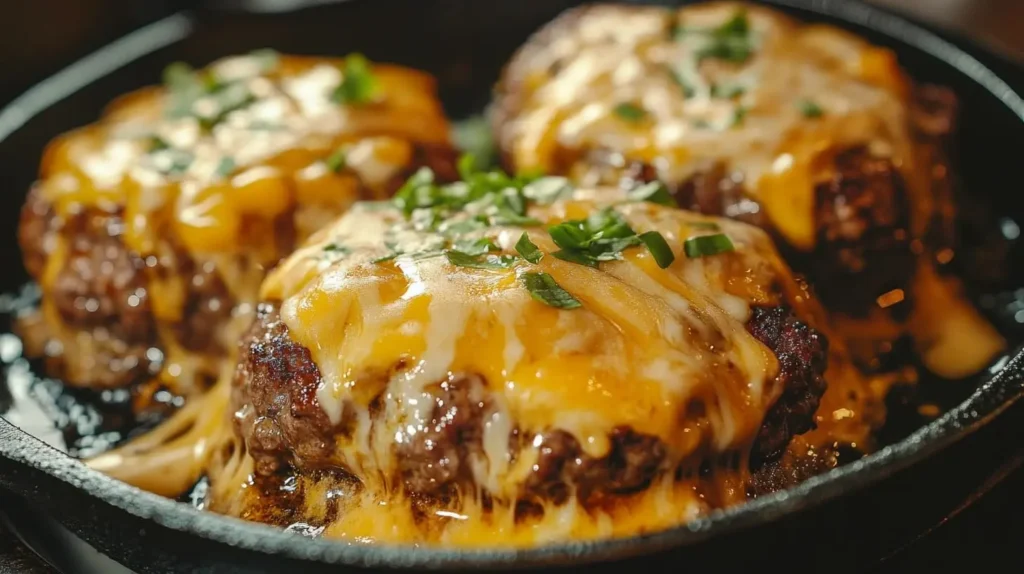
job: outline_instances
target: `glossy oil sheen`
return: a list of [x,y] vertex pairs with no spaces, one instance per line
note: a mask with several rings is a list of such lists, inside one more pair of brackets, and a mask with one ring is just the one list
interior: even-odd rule
[[[135,489],[94,472],[0,418],[0,486],[32,501],[90,544],[140,572],[241,571],[337,571],[337,567],[475,569],[567,567],[633,558],[638,564],[605,564],[608,571],[654,566],[715,563],[714,553],[730,547],[752,548],[751,539],[783,537],[780,525],[796,520],[828,520],[811,509],[825,501],[880,480],[912,464],[925,469],[928,457],[987,423],[1024,393],[1024,358],[1013,353],[975,381],[924,389],[956,407],[922,428],[890,427],[892,445],[788,491],[776,493],[666,532],[612,541],[561,544],[532,550],[463,551],[376,546],[352,546],[329,540],[309,540],[271,528],[210,514]],[[422,68],[438,76],[448,112],[458,119],[483,109],[503,63],[531,32],[576,1],[562,0],[352,0],[290,12],[267,14],[215,11],[176,16],[157,23],[70,68],[0,114],[0,159],[7,191],[0,199],[4,266],[0,292],[17,293],[26,280],[14,239],[18,210],[33,179],[43,146],[55,135],[95,119],[104,105],[116,95],[158,81],[160,70],[171,61],[186,60],[198,66],[225,55],[266,47],[298,54],[340,54],[360,50],[370,58]],[[1012,289],[1024,286],[1024,269],[993,263],[1020,259],[1015,244],[1002,241],[1001,226],[1024,220],[1024,195],[1017,193],[1020,150],[1024,148],[1024,102],[1014,90],[1024,88],[1024,73],[966,43],[967,52],[898,18],[848,0],[778,0],[772,2],[805,19],[837,23],[897,51],[902,63],[916,79],[948,85],[958,92],[962,105],[958,144],[964,225],[962,231],[972,257],[960,257],[960,268],[982,305],[1015,343],[1022,341]],[[255,2],[224,3],[239,9]]]

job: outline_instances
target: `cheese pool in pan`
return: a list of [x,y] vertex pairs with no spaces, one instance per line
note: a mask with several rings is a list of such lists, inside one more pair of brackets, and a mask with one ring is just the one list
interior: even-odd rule
[[164,86],[143,89],[117,100],[98,122],[60,137],[47,148],[40,175],[23,210],[19,236],[27,268],[42,288],[41,312],[21,324],[29,351],[47,356],[48,372],[71,385],[103,389],[149,381],[183,395],[195,394],[217,377],[251,317],[264,272],[356,200],[388,197],[417,167],[429,165],[440,175],[454,174],[454,157],[433,79],[424,73],[396,66],[371,64],[356,54],[343,59],[282,56],[269,51],[222,59],[197,72],[180,63],[167,68]]
[[318,234],[266,278],[259,316],[243,342],[231,392],[236,442],[211,469],[210,509],[283,525],[299,522],[318,528],[327,536],[367,542],[416,542],[461,545],[530,545],[560,540],[626,535],[679,524],[708,510],[746,500],[751,472],[782,455],[793,436],[812,429],[820,402],[849,407],[842,428],[827,416],[817,432],[829,442],[865,436],[870,416],[864,383],[849,365],[841,343],[829,344],[819,306],[781,260],[767,234],[752,225],[683,211],[649,187],[626,193],[617,188],[572,189],[563,178],[549,177],[529,182],[495,173],[467,175],[466,181],[440,187],[421,171],[399,192],[394,203],[362,203]]

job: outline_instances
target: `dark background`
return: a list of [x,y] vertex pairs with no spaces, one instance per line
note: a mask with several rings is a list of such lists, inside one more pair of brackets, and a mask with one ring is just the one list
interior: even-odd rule
[[[944,460],[928,464],[932,484],[900,483],[900,474],[891,480],[886,492],[899,497],[900,488],[934,490],[935,496],[911,513],[888,514],[881,494],[861,493],[847,504],[851,519],[848,530],[835,532],[836,560],[844,555],[868,553],[883,559],[872,570],[883,572],[954,571],[1022,570],[1024,555],[1020,550],[1024,535],[1024,443],[1024,405],[1017,405],[988,427],[942,456]],[[5,2],[0,22],[0,105],[6,103],[29,87],[81,57],[129,31],[175,11],[199,4],[203,0],[21,0]],[[1024,65],[1024,0],[871,0],[877,4],[911,15],[929,24],[964,35]],[[0,526],[0,574],[51,572]],[[302,0],[220,0],[227,5],[288,5]],[[820,564],[820,570],[829,570],[829,564]]]

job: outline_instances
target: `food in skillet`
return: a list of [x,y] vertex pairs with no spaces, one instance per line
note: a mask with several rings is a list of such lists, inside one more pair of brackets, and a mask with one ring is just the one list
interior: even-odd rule
[[19,235],[26,266],[42,288],[41,311],[22,325],[30,351],[47,356],[49,371],[71,385],[103,389],[151,380],[184,396],[202,389],[220,374],[223,360],[251,320],[259,284],[267,270],[293,251],[295,246],[358,199],[387,198],[418,166],[431,166],[440,176],[454,176],[454,157],[433,79],[418,71],[387,65],[371,65],[358,55],[336,60],[257,53],[220,60],[200,72],[178,63],[166,69],[165,87],[144,89],[116,101],[98,123],[63,136],[48,147],[38,180],[23,210]]
[[865,434],[867,390],[839,344],[829,344],[820,307],[780,259],[767,234],[752,225],[685,212],[646,185],[628,194],[617,188],[571,189],[564,178],[516,179],[497,173],[466,173],[466,181],[440,186],[422,169],[390,203],[360,203],[283,262],[264,282],[259,316],[241,344],[239,365],[230,390],[235,437],[211,469],[210,509],[283,525],[303,523],[340,539],[470,545],[527,545],[559,540],[629,534],[680,523],[706,511],[746,499],[750,472],[781,455],[794,435],[808,431],[827,385],[849,410],[845,421],[826,420],[816,432],[831,442]]
[[[809,251],[785,234],[800,197],[773,211],[761,191],[734,177],[735,205],[754,206],[766,219],[749,219],[734,210],[707,208],[671,174],[695,158],[653,155],[632,163],[632,144],[661,129],[645,99],[612,109],[627,131],[608,131],[628,144],[606,156],[541,136],[514,149],[552,163],[521,161],[503,139],[508,165],[567,174],[570,179],[481,173],[462,163],[463,182],[445,184],[444,166],[415,172],[392,203],[363,201],[334,223],[325,224],[355,199],[381,198],[417,165],[447,154],[443,118],[409,136],[424,153],[391,172],[383,192],[368,185],[350,149],[336,155],[336,140],[311,155],[323,174],[341,166],[359,173],[362,186],[336,209],[295,201],[293,243],[258,261],[260,272],[307,238],[243,303],[263,300],[255,319],[241,311],[230,332],[241,341],[238,368],[151,433],[88,462],[118,478],[166,496],[179,496],[205,474],[209,481],[207,509],[351,541],[526,546],[556,541],[627,535],[672,526],[835,466],[840,447],[871,450],[870,432],[881,418],[884,387],[854,368],[844,335],[859,335],[846,323],[838,336],[823,308],[777,254],[771,238],[781,238],[784,253],[813,274],[819,291],[845,313],[863,314],[861,293],[844,299],[826,279],[841,277],[840,287],[862,280],[867,290],[891,268],[878,261],[917,262],[911,223],[884,225],[854,213],[851,203],[884,220],[919,200],[910,195],[909,157],[940,152],[910,128],[858,151],[829,151],[828,208],[846,217],[838,227],[859,231],[850,237],[815,237]],[[699,128],[715,132],[698,149],[715,150],[750,122],[824,122],[838,111],[805,105],[798,115],[736,106],[729,125],[717,125],[714,109]],[[719,22],[695,31],[734,48],[732,35],[760,31],[758,18],[792,27],[764,11],[736,12],[734,6]],[[974,346],[950,372],[969,370],[1002,343],[968,310],[955,314]],[[669,23],[671,13],[600,7],[561,20],[605,13],[628,16],[610,30],[614,37],[643,31],[644,14]],[[529,113],[510,104],[513,63],[500,96],[499,135],[505,139]],[[944,288],[921,298],[926,308],[966,309]],[[572,101],[601,112],[600,82],[572,95]],[[763,160],[755,144],[727,157],[741,164]],[[843,84],[834,94],[874,94],[871,82]],[[867,132],[886,121],[871,110],[862,118]],[[557,116],[535,121],[557,132],[566,124]],[[819,210],[817,188],[780,184],[774,189],[810,191]],[[331,94],[365,90],[345,83],[345,72]],[[730,202],[719,181],[709,188],[716,200]],[[910,140],[911,156],[885,154]],[[173,230],[184,211],[173,211],[164,225]],[[585,61],[590,49],[573,44],[572,55]],[[941,114],[930,115],[935,133],[943,131]],[[940,205],[935,186],[921,196]],[[554,26],[571,44],[575,32]],[[821,273],[822,260],[841,268]],[[709,214],[680,210],[677,202]],[[835,256],[818,258],[819,245]],[[927,207],[928,218],[945,208]]]
[[857,348],[859,361],[873,368],[901,336],[912,335],[926,365],[941,376],[963,377],[985,366],[1004,343],[958,294],[959,285],[936,274],[936,267],[952,259],[951,175],[945,149],[955,121],[955,97],[945,89],[914,84],[901,70],[892,52],[828,25],[803,25],[773,10],[732,2],[713,2],[677,9],[615,5],[588,6],[567,12],[535,34],[510,62],[496,91],[493,120],[503,160],[512,169],[564,174],[585,185],[661,180],[685,208],[749,222],[769,230],[790,263],[808,278],[828,309],[842,314],[843,332]]

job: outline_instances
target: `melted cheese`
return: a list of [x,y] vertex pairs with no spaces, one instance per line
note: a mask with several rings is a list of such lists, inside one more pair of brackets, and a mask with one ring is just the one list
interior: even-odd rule
[[[323,230],[268,276],[261,293],[264,299],[281,301],[281,315],[295,340],[309,349],[323,379],[316,396],[329,418],[337,424],[344,413],[355,411],[357,424],[353,440],[337,445],[338,464],[353,471],[371,493],[387,492],[388,477],[397,476],[395,447],[425,431],[436,405],[430,386],[460,373],[481,375],[487,382],[487,411],[481,432],[485,460],[474,461],[474,474],[494,497],[515,498],[538,443],[527,446],[516,465],[509,465],[509,438],[513,427],[527,437],[558,427],[573,435],[587,455],[597,458],[607,455],[613,429],[624,426],[660,439],[670,451],[665,470],[707,454],[746,450],[750,445],[766,412],[782,390],[772,383],[778,367],[773,355],[744,328],[752,305],[777,305],[782,294],[765,291],[764,286],[791,282],[767,236],[759,229],[728,220],[715,221],[736,245],[735,251],[704,258],[687,258],[681,251],[686,238],[706,232],[707,218],[649,203],[624,203],[618,189],[578,191],[572,199],[530,208],[530,215],[549,225],[612,205],[638,232],[659,231],[678,256],[673,266],[661,270],[644,248],[629,249],[622,260],[605,262],[597,269],[550,257],[556,246],[539,228],[527,232],[546,256],[535,266],[524,261],[509,269],[483,270],[453,266],[443,255],[421,256],[410,254],[438,240],[434,232],[416,230],[397,209],[358,204],[335,224]],[[518,278],[526,271],[544,271],[582,303],[582,308],[564,311],[533,300]],[[512,253],[523,228],[493,227],[484,232],[504,253]],[[705,406],[708,424],[689,418],[686,407],[694,400]],[[384,397],[384,415],[375,417],[368,412],[372,397]],[[404,253],[390,261],[373,262],[391,249]],[[323,248],[328,245],[343,245],[344,255]],[[791,302],[801,309],[810,303],[799,298]]]
[[[165,355],[163,378],[185,393],[193,386],[183,374],[195,371],[216,375],[217,366],[192,368],[188,365],[206,361],[180,348],[171,327],[185,319],[189,281],[187,262],[213,270],[227,287],[240,319],[218,327],[221,348],[234,349],[265,272],[300,242],[360,199],[386,197],[400,177],[416,165],[416,147],[449,147],[448,128],[429,75],[395,66],[376,65],[371,69],[378,88],[372,103],[339,105],[330,97],[344,77],[340,60],[281,56],[272,65],[255,56],[239,56],[217,61],[204,72],[228,85],[221,92],[238,89],[247,94],[247,102],[230,111],[211,127],[204,127],[196,116],[173,117],[164,112],[175,104],[173,93],[152,87],[119,99],[98,123],[63,136],[49,146],[43,162],[38,191],[60,217],[70,218],[87,209],[119,215],[125,224],[119,236],[129,250],[146,263],[147,294],[161,334],[158,346]],[[80,362],[79,356],[90,356],[92,333],[83,333],[61,321],[48,294],[55,289],[56,274],[66,265],[66,234],[58,228],[46,271],[39,279],[43,289],[43,308],[52,339],[60,342],[68,362]],[[189,110],[196,114],[217,107],[217,95],[206,94],[195,101]],[[345,153],[344,169],[333,171],[324,162],[336,149]]]
[[[828,154],[848,147],[867,146],[873,153],[891,158],[919,197],[927,194],[910,174],[915,171],[906,115],[906,83],[892,53],[835,28],[819,25],[802,26],[774,11],[732,2],[712,2],[670,11],[653,7],[598,6],[579,11],[552,26],[521,51],[509,66],[506,82],[512,83],[508,114],[502,117],[501,144],[517,169],[573,173],[584,185],[600,178],[585,157],[590,150],[605,150],[652,165],[664,181],[679,185],[701,171],[721,164],[763,208],[772,225],[792,246],[809,251],[815,246],[814,184],[829,176]],[[751,57],[739,63],[698,56],[709,44],[709,35],[693,31],[719,28],[742,8],[748,15]],[[622,118],[615,109],[625,103],[643,109],[642,119]],[[824,110],[820,117],[806,117],[802,107],[808,101]]]

